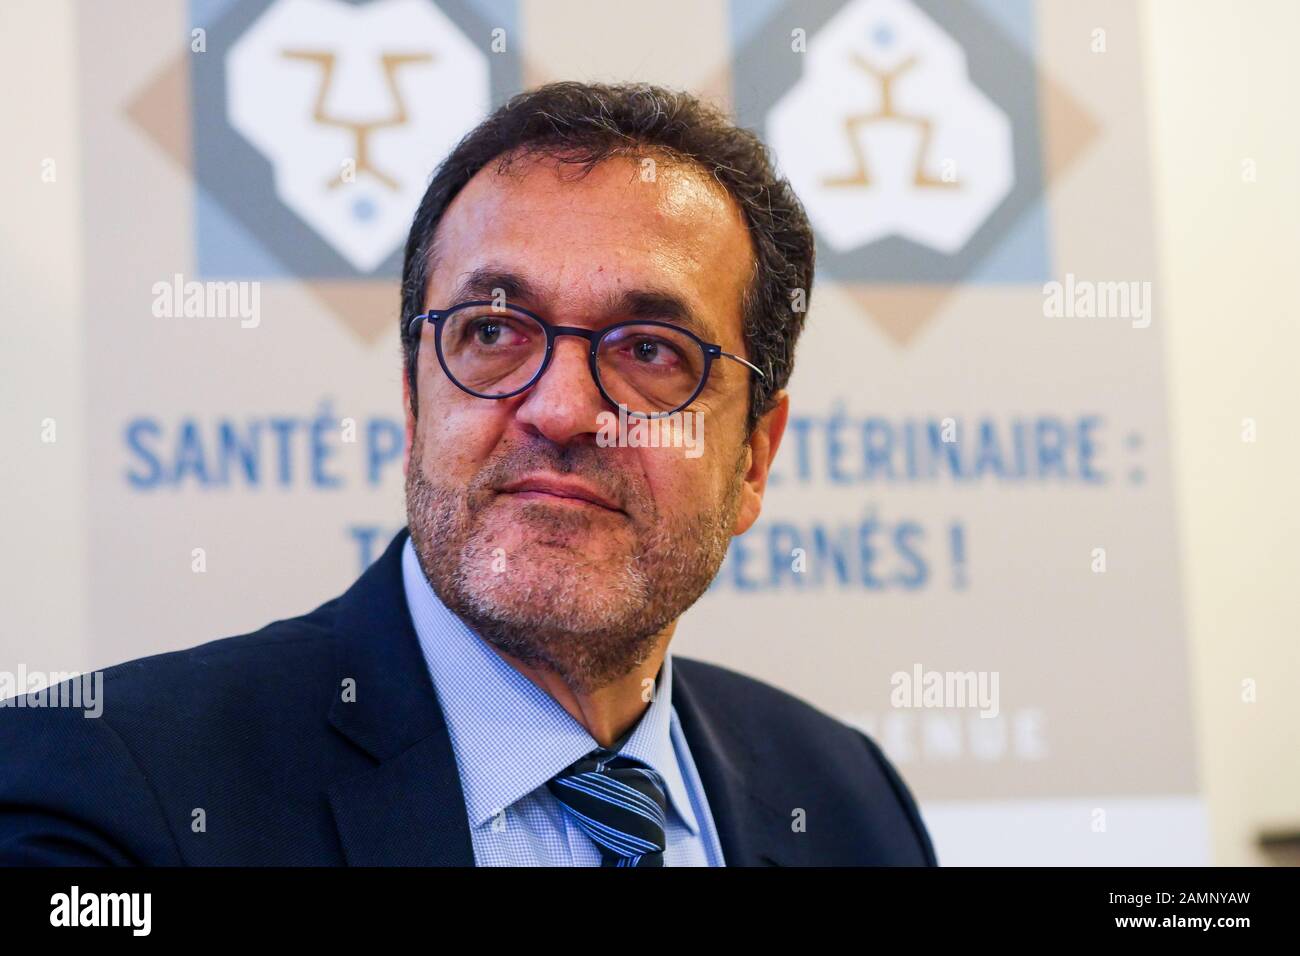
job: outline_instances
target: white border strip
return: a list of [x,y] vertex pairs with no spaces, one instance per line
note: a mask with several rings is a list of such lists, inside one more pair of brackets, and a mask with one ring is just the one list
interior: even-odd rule
[[1209,866],[1211,861],[1208,821],[1202,798],[1194,794],[1143,798],[1111,797],[1031,800],[925,803],[920,808],[930,832],[941,866]]

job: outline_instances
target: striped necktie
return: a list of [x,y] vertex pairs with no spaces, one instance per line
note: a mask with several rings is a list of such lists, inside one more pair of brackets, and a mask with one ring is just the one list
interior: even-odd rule
[[666,798],[663,780],[657,772],[638,761],[605,748],[598,748],[563,770],[546,784],[550,791],[598,846],[604,866],[643,867],[662,867],[665,844]]

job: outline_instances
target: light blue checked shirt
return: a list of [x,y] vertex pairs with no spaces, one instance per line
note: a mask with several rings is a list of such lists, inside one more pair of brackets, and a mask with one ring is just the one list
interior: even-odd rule
[[[598,847],[547,789],[547,780],[598,746],[593,737],[548,694],[503,660],[440,601],[420,568],[410,539],[403,549],[403,577],[408,608],[445,717],[458,766],[477,866],[600,866]],[[664,866],[724,866],[724,861],[708,803],[671,699],[671,654],[666,654],[651,703],[618,752],[641,761],[658,772],[666,783],[668,802]]]

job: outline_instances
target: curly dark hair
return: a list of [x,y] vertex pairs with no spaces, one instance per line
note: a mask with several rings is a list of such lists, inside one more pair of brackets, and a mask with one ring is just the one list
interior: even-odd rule
[[515,95],[465,136],[435,171],[414,218],[404,254],[401,301],[401,341],[412,406],[416,414],[415,343],[408,329],[412,319],[423,311],[437,226],[452,200],[477,172],[496,159],[501,172],[518,158],[541,155],[589,170],[606,159],[655,153],[671,161],[694,164],[722,186],[741,208],[756,253],[753,271],[742,302],[744,336],[750,359],[766,376],[751,375],[747,431],[751,431],[791,376],[796,341],[802,330],[814,274],[815,244],[806,213],[787,180],[777,176],[768,149],[754,132],[737,127],[723,112],[692,95],[643,83],[593,84],[568,81],[552,83]]

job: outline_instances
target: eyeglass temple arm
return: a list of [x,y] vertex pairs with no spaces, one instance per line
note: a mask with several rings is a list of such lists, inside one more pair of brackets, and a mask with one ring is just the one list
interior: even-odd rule
[[718,354],[738,362],[744,365],[755,373],[761,378],[765,379],[766,377],[762,370],[742,357],[728,352],[719,350]]

